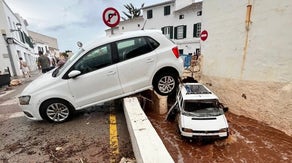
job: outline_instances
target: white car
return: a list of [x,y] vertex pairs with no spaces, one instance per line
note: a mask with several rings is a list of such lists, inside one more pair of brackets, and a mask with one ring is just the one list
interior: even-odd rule
[[75,110],[79,110],[90,106],[95,105],[126,96],[152,88],[160,95],[168,95],[175,91],[179,80],[183,72],[183,62],[179,55],[178,47],[169,40],[159,30],[143,30],[130,32],[115,36],[108,37],[103,39],[89,47],[83,49],[78,53],[74,55],[61,67],[50,71],[35,80],[26,87],[19,97],[19,105],[28,118],[34,120],[40,120],[44,119],[53,122],[62,122],[68,120],[72,115]]
[[172,111],[177,111],[178,130],[182,137],[195,138],[227,138],[229,135],[228,128],[228,123],[223,111],[227,111],[219,101],[218,97],[205,86],[199,83],[185,83],[180,85],[178,93],[176,98],[177,101]]

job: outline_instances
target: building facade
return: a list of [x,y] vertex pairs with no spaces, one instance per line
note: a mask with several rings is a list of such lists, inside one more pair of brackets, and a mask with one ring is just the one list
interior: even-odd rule
[[33,40],[34,44],[34,51],[33,49],[34,54],[38,56],[38,52],[41,51],[45,54],[53,61],[53,59],[58,58],[59,58],[59,52],[57,39],[53,37],[42,34],[32,31],[28,30],[29,35],[30,35]]
[[203,19],[202,30],[208,31],[208,37],[205,41],[201,41],[201,51],[203,58],[203,66],[202,70],[203,76],[202,81],[208,83],[212,83],[212,87],[223,101],[229,107],[232,112],[250,117],[266,123],[285,132],[292,136],[292,113],[291,109],[292,103],[292,57],[291,53],[292,49],[292,22],[291,18],[292,12],[292,1],[286,0],[279,1],[269,0],[251,0],[241,1],[227,0],[222,3],[222,1],[204,1],[203,6]]
[[29,67],[34,68],[36,64],[35,61],[36,56],[33,53],[33,46],[31,37],[29,37],[28,32],[26,28],[28,25],[27,21],[19,15],[14,13],[5,2],[4,0],[0,0],[0,28],[1,32],[0,45],[0,70],[2,73],[6,73],[9,71],[11,74],[11,76],[23,76],[22,72],[20,68],[19,57],[22,57],[24,61],[26,61]]
[[149,6],[143,7],[143,17],[145,21],[144,29],[161,29],[163,34],[175,42],[178,46],[181,54],[189,54],[200,53],[200,34],[201,30],[202,8],[202,1],[192,0],[172,0]]
[[181,54],[189,54],[200,53],[200,36],[201,28],[202,6],[202,0],[172,0],[170,1],[166,1],[161,3],[148,6],[142,8],[143,12],[143,17],[140,17],[120,22],[119,26],[115,28],[106,30],[106,34],[109,35],[133,30],[150,29],[158,29],[162,31],[162,33],[175,42],[178,46]]

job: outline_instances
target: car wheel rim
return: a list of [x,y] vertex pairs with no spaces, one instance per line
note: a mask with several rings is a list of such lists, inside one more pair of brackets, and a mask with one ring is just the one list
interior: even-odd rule
[[46,111],[48,117],[52,120],[56,122],[60,122],[66,120],[68,118],[69,114],[69,108],[65,105],[61,103],[54,103],[50,105],[49,105],[47,109],[47,113]]
[[159,80],[158,84],[158,88],[162,93],[166,93],[166,94],[171,92],[174,89],[175,85],[175,81],[173,77],[171,76],[165,76]]

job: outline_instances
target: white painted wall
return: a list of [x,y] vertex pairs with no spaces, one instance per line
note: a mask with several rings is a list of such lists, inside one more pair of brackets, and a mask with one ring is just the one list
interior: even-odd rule
[[201,43],[202,49],[202,53],[204,57],[203,72],[204,75],[237,79],[261,81],[272,81],[287,82],[292,81],[292,57],[291,53],[292,49],[292,21],[291,17],[292,13],[292,1],[286,0],[279,1],[269,0],[256,0],[258,1],[249,0],[252,6],[251,17],[251,23],[247,31],[245,21],[248,1],[240,1],[228,0],[223,3],[218,1],[204,1],[203,8],[203,25],[202,30],[207,30],[209,34],[208,39]]
[[[201,41],[203,61],[202,77],[200,82],[211,84],[211,89],[218,95],[223,103],[228,106],[230,111],[236,114],[243,115],[257,120],[263,122],[284,132],[291,136],[292,134],[292,112],[291,108],[292,104],[292,54],[291,56],[292,48],[292,1],[288,0],[274,1],[276,0],[232,0],[218,1],[206,0],[203,4],[203,26],[202,30],[207,30],[209,35],[206,41]],[[251,22],[248,28],[245,21],[247,8],[248,4],[252,5],[251,16]]]
[[[21,29],[21,31],[25,32],[28,36],[28,33],[26,29],[26,24],[24,19],[19,15],[14,13],[4,1],[5,0],[0,0],[0,13],[1,17],[0,24],[1,35],[0,48],[0,71],[4,71],[8,66],[9,68],[12,76],[22,76],[22,74],[19,63],[19,57],[22,57],[29,64],[35,64],[29,59],[33,59],[33,55],[32,50],[29,46],[28,44],[24,43],[21,42],[20,36],[18,31],[11,31],[11,29],[15,30],[17,29],[16,24],[16,23],[20,23],[22,24]],[[11,50],[11,58],[7,57],[9,56],[8,48],[7,47],[8,45],[4,39],[4,35],[6,35],[6,37],[14,38],[16,43],[12,44],[9,45],[9,49]],[[15,74],[13,71],[13,66],[15,69]]]

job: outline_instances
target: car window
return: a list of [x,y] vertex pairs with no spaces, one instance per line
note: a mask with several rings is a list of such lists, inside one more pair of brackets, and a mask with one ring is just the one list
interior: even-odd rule
[[160,44],[156,41],[153,39],[149,37],[146,37],[146,38],[148,41],[153,50],[157,48]]
[[158,45],[155,45],[155,43],[151,43],[154,44],[153,46],[147,42],[145,38],[146,37],[136,37],[138,38],[133,38],[125,40],[118,41],[117,44],[119,59],[121,61],[122,61],[136,57],[147,53],[155,49],[153,48]]
[[74,65],[73,69],[81,71],[82,74],[90,72],[107,66],[112,64],[111,49],[111,48],[110,44],[99,47],[98,47],[90,51],[86,54]]

